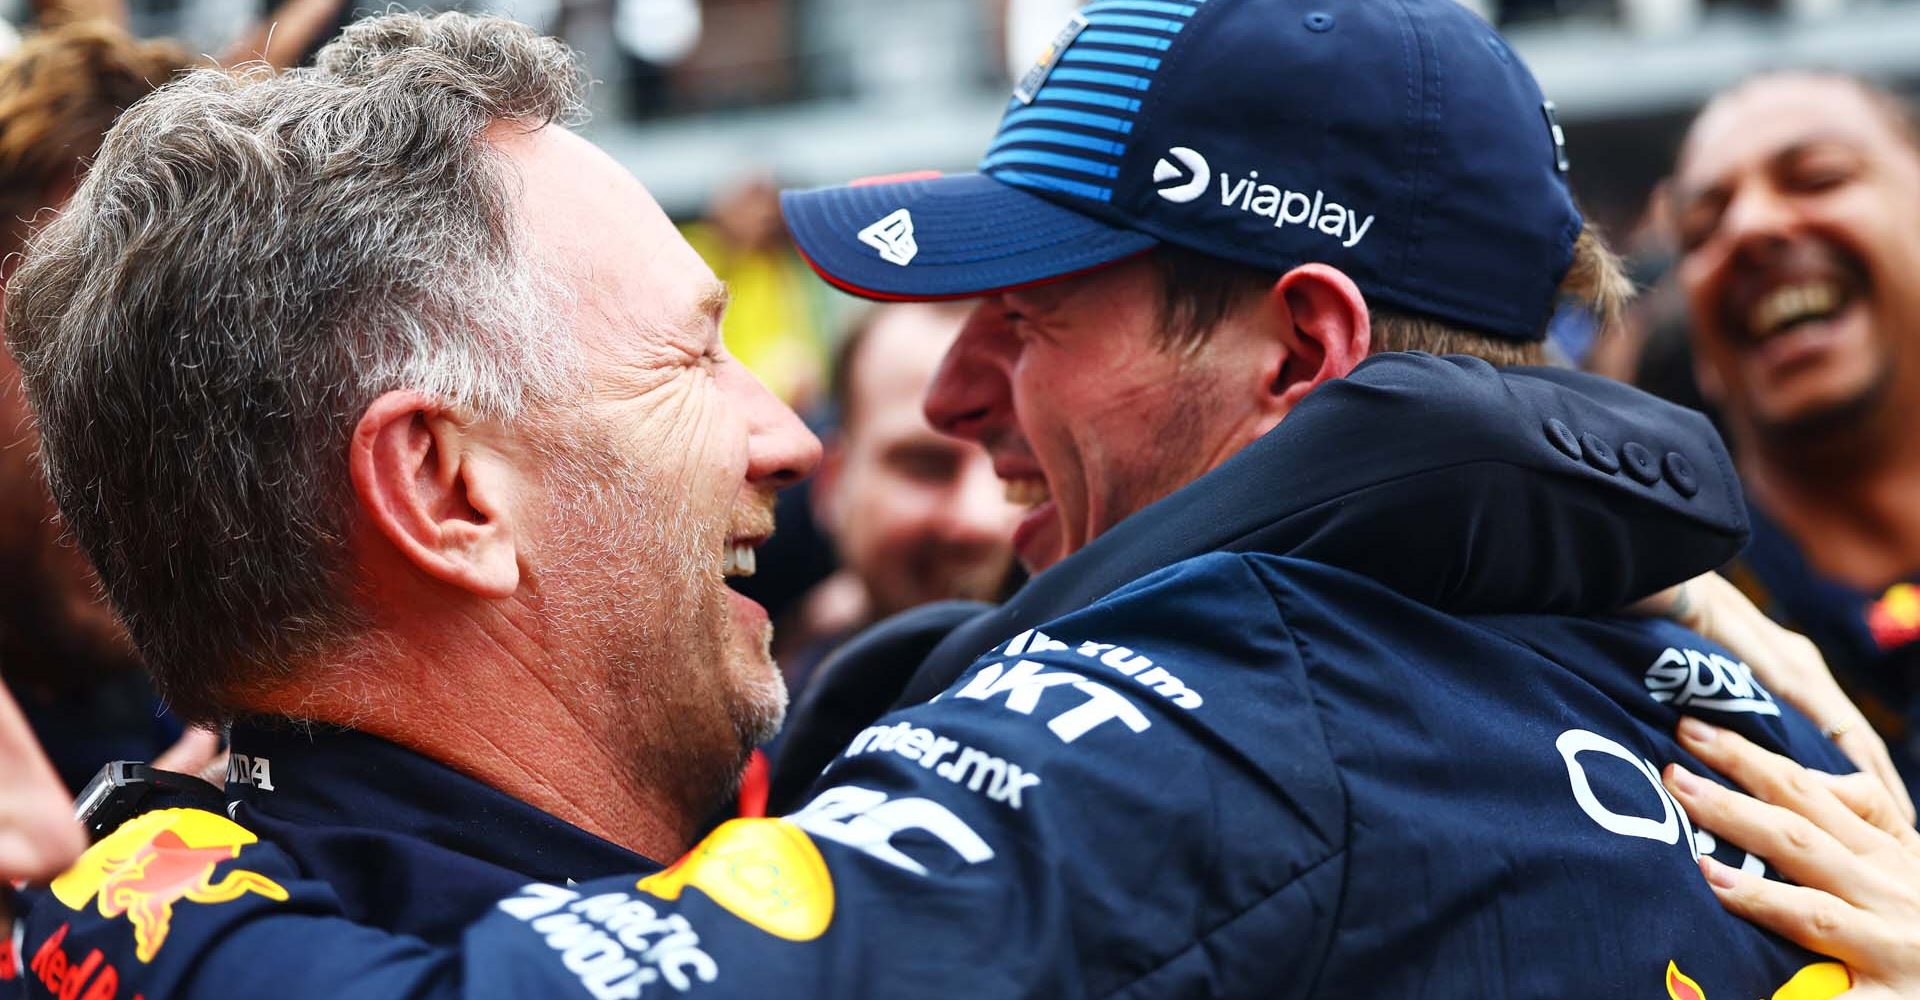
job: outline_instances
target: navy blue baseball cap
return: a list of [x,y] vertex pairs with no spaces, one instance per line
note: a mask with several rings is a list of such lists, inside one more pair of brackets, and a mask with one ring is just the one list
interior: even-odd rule
[[1541,339],[1583,222],[1569,191],[1562,133],[1532,74],[1492,27],[1454,0],[1094,0],[1073,17],[1018,86],[977,174],[905,175],[782,195],[786,221],[801,253],[826,280],[854,294],[881,300],[959,299],[1037,284],[1105,266],[1165,243],[1277,272],[1310,262],[1328,263],[1349,275],[1372,301],[1518,341]]

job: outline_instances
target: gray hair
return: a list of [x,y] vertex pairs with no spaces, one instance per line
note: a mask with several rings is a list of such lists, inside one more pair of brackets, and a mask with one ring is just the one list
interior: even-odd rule
[[116,123],[73,201],[34,240],[8,291],[6,327],[40,423],[43,459],[57,504],[175,710],[195,721],[232,714],[238,693],[280,684],[300,662],[365,627],[350,598],[346,541],[354,522],[346,449],[359,414],[383,391],[415,389],[473,418],[511,419],[572,385],[578,354],[551,326],[553,283],[525,245],[505,164],[481,134],[497,121],[534,128],[579,114],[584,75],[569,48],[502,18],[391,15],[357,23],[319,54],[317,67],[280,74],[192,72],[137,103]]

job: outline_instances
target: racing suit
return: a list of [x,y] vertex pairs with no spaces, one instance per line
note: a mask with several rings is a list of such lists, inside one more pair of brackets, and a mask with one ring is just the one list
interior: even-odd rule
[[[559,883],[554,868],[475,910],[453,935],[410,930],[353,908],[332,870],[244,822],[192,809],[149,812],[102,841],[31,908],[15,974],[33,997],[588,997],[697,996],[1392,997],[1833,997],[1845,988],[1845,970],[1726,914],[1694,868],[1699,852],[1757,871],[1765,864],[1692,828],[1655,773],[1669,759],[1700,769],[1668,734],[1682,712],[1705,718],[1821,769],[1848,770],[1839,753],[1723,650],[1673,624],[1543,613],[1675,582],[1738,550],[1745,520],[1719,444],[1676,411],[1647,402],[1632,431],[1658,454],[1692,452],[1703,474],[1644,482],[1574,449],[1558,461],[1531,449],[1414,466],[1379,464],[1368,487],[1333,499],[1392,498],[1450,484],[1504,505],[1476,519],[1377,524],[1376,544],[1407,543],[1353,567],[1300,555],[1340,551],[1316,531],[1293,551],[1220,551],[1177,561],[1067,612],[995,638],[937,698],[890,713],[853,736],[792,815],[726,823],[669,869]],[[1488,400],[1566,453],[1555,426],[1609,426],[1609,390],[1575,378],[1498,372],[1453,360],[1407,358],[1363,366],[1349,385],[1288,419],[1420,415],[1443,434],[1474,431],[1461,398]],[[1478,579],[1463,557],[1551,543],[1569,509],[1600,542],[1660,540],[1590,570],[1598,585],[1516,569]],[[386,865],[356,876],[396,899],[461,892]],[[1450,611],[1518,587],[1539,605],[1524,612]],[[1571,500],[1549,517],[1544,493],[1503,493],[1557,475]],[[1298,466],[1297,477],[1337,483],[1345,472]],[[1361,423],[1345,451],[1394,425]],[[1316,524],[1347,523],[1317,503]]]

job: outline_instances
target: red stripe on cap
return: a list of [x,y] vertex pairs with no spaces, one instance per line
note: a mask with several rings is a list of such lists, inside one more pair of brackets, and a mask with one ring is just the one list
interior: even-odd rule
[[858,178],[848,183],[847,187],[860,187],[884,185],[936,179],[944,176],[941,170],[917,170],[912,171]]
[[830,285],[855,296],[881,302],[925,302],[961,300],[1013,292],[1054,283],[1096,272],[1142,256],[1157,248],[1157,244],[1112,260],[1061,274],[1009,285],[973,291],[932,295],[914,295],[883,292],[862,287],[839,278],[816,263],[796,241],[794,245],[796,251],[813,271]]

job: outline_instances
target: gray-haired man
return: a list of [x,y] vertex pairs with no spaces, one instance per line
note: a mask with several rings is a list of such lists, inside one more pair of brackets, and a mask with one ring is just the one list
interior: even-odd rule
[[[273,838],[309,872],[333,879],[346,911],[433,941],[530,878],[555,882],[657,867],[682,853],[784,711],[784,686],[768,656],[765,612],[728,589],[723,577],[752,571],[775,489],[811,471],[819,445],[723,348],[717,327],[726,292],[636,181],[591,144],[551,120],[574,114],[581,74],[569,50],[509,22],[450,16],[363,21],[326,50],[318,68],[270,78],[194,73],[128,111],[69,207],[41,235],[13,282],[7,324],[40,420],[52,491],[172,705],[195,722],[232,722],[234,807],[197,822]],[[399,867],[435,888],[399,905],[383,875]],[[165,948],[164,922],[148,934],[150,950]]]

